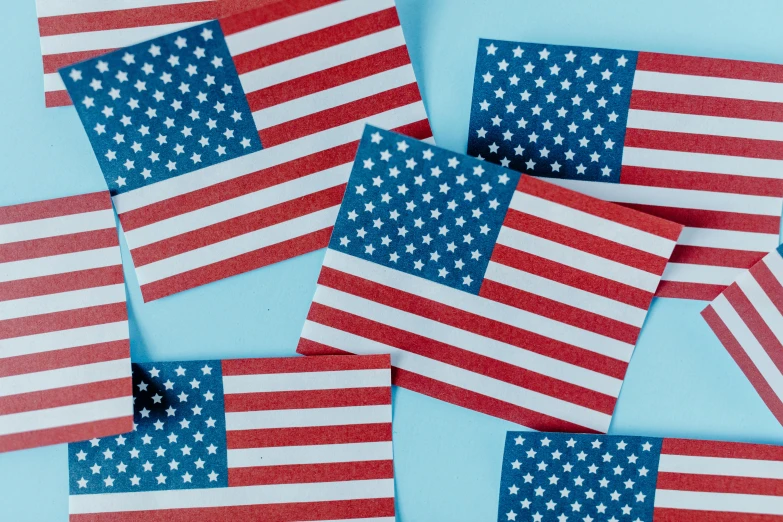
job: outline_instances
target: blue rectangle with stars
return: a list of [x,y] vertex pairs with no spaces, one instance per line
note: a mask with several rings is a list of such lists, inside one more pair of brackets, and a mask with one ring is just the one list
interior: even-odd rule
[[359,146],[342,204],[331,238],[329,248],[478,295],[497,237],[521,174],[395,133],[367,125]]
[[228,485],[226,434],[221,363],[217,361],[196,361],[192,362],[132,363],[132,372],[134,403],[134,427],[131,433],[68,444],[70,495],[224,487]]
[[468,154],[529,174],[547,177],[619,183],[625,132],[638,53],[632,51],[514,42],[482,39],[479,44],[473,90],[468,147]]
[[529,432],[508,432],[504,451],[498,517],[498,522],[563,522],[574,520],[585,522],[652,522],[653,504],[662,442],[660,438]]
[[129,191],[260,150],[262,145],[237,73],[218,22],[213,21],[122,49],[61,69],[60,74],[80,117],[112,195]]

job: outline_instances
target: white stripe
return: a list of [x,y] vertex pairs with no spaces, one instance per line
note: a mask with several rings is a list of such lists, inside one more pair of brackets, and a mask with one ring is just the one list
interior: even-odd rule
[[414,103],[301,138],[180,176],[114,196],[113,200],[116,210],[120,214],[174,197],[204,188],[323,151],[348,143],[359,140],[366,123],[383,128],[394,128],[427,119],[423,103],[419,101]]
[[391,386],[389,369],[374,369],[372,370],[352,370],[265,374],[239,375],[223,375],[224,394],[230,394],[269,392],[321,390],[336,389],[380,387]]
[[[654,508],[666,508],[714,512],[783,515],[783,499],[779,496],[773,496],[727,493],[697,492],[673,490],[655,490]],[[744,517],[737,517],[737,520],[744,520]]]
[[129,358],[116,360],[30,373],[0,378],[0,397],[10,396],[25,393],[55,389],[61,387],[72,386],[123,378],[131,376],[131,366]]
[[240,54],[294,38],[323,29],[376,12],[395,6],[393,0],[378,0],[371,2],[364,0],[346,0],[260,25],[226,37],[226,42],[232,57]]
[[497,242],[515,250],[526,252],[567,266],[574,267],[597,276],[641,289],[651,293],[655,291],[660,279],[659,275],[655,274],[552,241],[505,226],[500,231]]
[[[702,172],[718,174],[726,174],[753,177],[783,179],[783,161],[777,160],[722,155],[638,148],[634,147],[624,147],[622,161],[623,165],[693,172]],[[579,181],[581,184],[594,182]],[[720,183],[719,175],[715,182]],[[603,185],[611,185],[606,183],[599,183]]]
[[92,231],[116,228],[112,209],[97,211],[15,223],[0,225],[0,244],[10,243]]
[[329,248],[324,258],[323,265],[348,274],[359,275],[364,279],[464,311],[581,348],[626,362],[630,360],[634,345],[612,339],[500,303],[485,298],[475,299],[468,299],[471,295],[459,290],[395,270],[352,256],[341,253]]
[[405,45],[403,33],[400,26],[382,31],[340,44],[251,71],[240,75],[240,82],[246,94],[298,78],[398,47]]
[[520,212],[527,214],[624,245],[668,259],[676,242],[669,239],[584,212],[516,190],[511,200],[510,207]]
[[388,423],[392,423],[392,411],[390,405],[373,405],[371,406],[359,406],[301,409],[255,411],[241,412],[226,412],[226,431],[326,426]]
[[95,344],[129,339],[128,321],[120,321],[118,322],[89,326],[67,330],[63,330],[7,339],[0,340],[0,359],[10,357],[39,353]]
[[68,426],[117,418],[127,417],[130,426],[133,413],[133,404],[129,389],[129,394],[123,397],[44,409],[17,413],[0,416],[0,436]]
[[783,462],[779,461],[733,458],[660,454],[659,472],[663,472],[702,475],[711,475],[771,479],[783,479]]
[[[396,521],[395,517],[374,517],[370,518],[355,518],[336,520],[320,520],[317,522],[394,522]],[[295,521],[298,522],[307,522],[305,521]]]
[[573,423],[605,433],[608,429],[611,420],[611,416],[532,391],[489,377],[453,366],[387,345],[307,320],[302,333],[302,337],[310,340],[357,354],[391,354],[393,366],[435,380],[511,404]]
[[334,206],[239,236],[215,243],[136,268],[139,284],[143,285],[244,254],[313,232],[333,226],[339,211],[339,206]]
[[386,92],[392,89],[416,83],[413,66],[409,64],[404,66],[378,73],[374,75],[295,99],[254,112],[253,116],[256,127],[260,130],[307,116],[329,109]]
[[43,78],[44,92],[66,91],[66,88],[61,76],[57,73],[46,73]]
[[645,71],[636,69],[632,89],[648,91],[701,96],[772,102],[783,102],[783,84],[778,83],[749,80],[725,78]]
[[4,320],[84,308],[123,302],[126,300],[124,283],[99,287],[97,287],[46,295],[31,297],[0,302],[0,320]]
[[643,309],[549,279],[508,266],[490,261],[485,277],[489,279],[511,287],[609,318],[627,324],[641,328],[647,314],[647,310]]
[[210,206],[174,216],[142,227],[125,232],[125,238],[130,248],[134,249],[176,236],[268,208],[278,204],[322,191],[346,183],[350,174],[352,163],[342,165],[275,185],[261,190],[223,201]]
[[227,453],[229,468],[257,467],[284,465],[301,465],[327,463],[358,462],[386,460],[392,460],[392,441],[376,442],[335,444],[303,446],[277,447],[237,449],[229,449]]
[[627,126],[631,128],[660,131],[727,137],[732,137],[763,140],[783,141],[783,123],[777,122],[724,117],[686,114],[630,109]]
[[[763,258],[763,262],[767,265],[772,274],[781,286],[783,286],[783,258],[779,252],[775,251],[769,253]],[[774,249],[769,250],[774,250],[777,248],[777,244]]]
[[[759,341],[727,299],[722,293],[710,304],[717,314],[735,338],[761,374],[764,380],[779,399],[783,399],[783,375],[777,368],[774,362]],[[779,478],[783,479],[783,463],[780,463],[782,473]]]
[[689,264],[670,262],[666,266],[663,273],[662,280],[679,282],[696,283],[728,286],[733,282],[746,270],[741,268]]
[[45,55],[109,49],[115,49],[132,45],[175,32],[204,23],[203,21],[136,27],[47,36],[40,38],[42,54]]
[[96,268],[121,265],[120,246],[99,249],[63,254],[40,258],[22,260],[5,263],[0,263],[0,282],[4,282],[65,273]]
[[708,247],[735,250],[767,252],[776,248],[779,242],[779,237],[777,233],[773,234],[739,231],[685,227],[678,240],[678,244],[682,245]]
[[148,7],[194,3],[214,0],[113,0],[109,2],[105,0],[36,0],[37,14],[38,18],[54,16],[99,12],[116,11],[128,9],[135,9]]

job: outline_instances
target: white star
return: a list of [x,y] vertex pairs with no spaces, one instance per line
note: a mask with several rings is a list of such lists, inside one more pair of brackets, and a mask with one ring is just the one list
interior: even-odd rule
[[140,484],[140,477],[134,474],[134,476],[130,478],[131,484],[133,486],[139,486]]
[[88,481],[82,477],[77,482],[78,484],[80,489],[82,488],[86,488],[87,486]]
[[599,64],[602,58],[597,52],[596,54],[590,57],[591,59],[591,64]]
[[622,56],[616,59],[619,67],[625,67],[628,60],[624,55],[620,55]]
[[495,55],[496,50],[499,49],[493,44],[495,43],[491,43],[490,45],[486,47],[487,55]]

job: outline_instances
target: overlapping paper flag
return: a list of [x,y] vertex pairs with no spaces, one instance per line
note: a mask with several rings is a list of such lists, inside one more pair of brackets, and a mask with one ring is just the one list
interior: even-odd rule
[[[479,41],[467,156],[435,146],[393,0],[132,0],[121,2],[37,0],[47,106],[75,105],[109,191],[0,208],[0,452],[68,442],[71,520],[223,520],[394,520],[391,383],[544,433],[508,432],[503,462],[498,520],[566,521],[783,520],[783,451],[773,446],[605,435],[632,355],[653,296],[712,300],[703,316],[778,420],[783,421],[783,258],[777,249],[783,191],[779,104],[783,101],[783,67],[776,65],[595,48],[488,40]],[[296,351],[310,357],[131,364],[123,275],[113,212],[118,215],[145,302],[327,247],[318,283]]]

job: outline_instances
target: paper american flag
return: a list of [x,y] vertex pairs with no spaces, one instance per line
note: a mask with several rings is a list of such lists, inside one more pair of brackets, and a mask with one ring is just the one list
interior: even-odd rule
[[132,421],[129,339],[125,290],[118,237],[109,194],[103,192],[10,206],[0,207],[0,452],[68,442],[129,431]]
[[62,69],[61,76],[75,103],[109,187],[135,266],[145,302],[326,247],[363,126],[367,121],[423,139],[432,136],[393,1],[331,0],[297,0],[280,2],[196,26]]
[[621,50],[489,40],[480,40],[472,101],[468,153],[532,175],[548,177],[560,185],[686,225],[656,295],[666,297],[712,300],[738,276],[778,245],[783,189],[783,140],[780,105],[783,100],[783,66],[779,65]]
[[635,344],[663,269],[682,226],[561,188],[547,182],[368,125],[365,130],[298,348],[299,353],[392,353],[395,384],[456,404],[536,429],[606,431]]
[[767,445],[650,437],[577,435],[557,433],[507,432],[504,452],[497,522],[561,522],[569,520],[621,522],[771,522],[783,520],[783,447]]
[[280,522],[310,520],[366,520],[394,522],[394,493],[392,455],[390,360],[388,355],[370,356],[133,363],[134,423],[131,433],[69,444],[70,521],[203,520],[272,520]]

